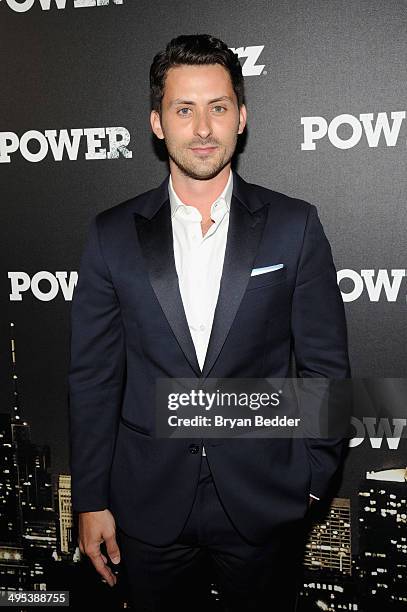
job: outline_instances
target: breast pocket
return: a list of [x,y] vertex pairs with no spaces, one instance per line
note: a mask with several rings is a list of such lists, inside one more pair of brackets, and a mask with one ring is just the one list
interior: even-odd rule
[[274,285],[282,282],[287,279],[287,268],[286,267],[276,270],[267,272],[250,277],[246,289],[248,291],[262,287]]

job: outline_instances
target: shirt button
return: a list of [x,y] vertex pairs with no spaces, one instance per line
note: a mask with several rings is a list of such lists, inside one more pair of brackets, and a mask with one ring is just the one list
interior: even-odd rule
[[203,331],[205,330],[205,325],[201,324],[199,327],[200,330]]

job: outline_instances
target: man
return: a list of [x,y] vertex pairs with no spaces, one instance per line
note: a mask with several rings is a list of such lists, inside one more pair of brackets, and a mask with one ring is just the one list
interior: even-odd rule
[[[167,610],[171,604],[200,607],[196,589],[203,584],[206,560],[211,563],[226,610],[279,610],[294,611],[298,590],[297,570],[301,560],[303,520],[312,501],[325,497],[340,463],[343,439],[168,439],[155,437],[155,383],[157,378],[284,378],[290,375],[290,358],[294,356],[298,377],[350,377],[345,316],[331,251],[314,205],[248,182],[230,168],[239,135],[245,130],[247,116],[241,67],[236,55],[221,41],[206,34],[174,38],[154,59],[150,72],[152,103],[151,128],[157,138],[164,141],[168,152],[170,173],[158,187],[96,215],[91,224],[72,304],[71,359],[69,377],[73,509],[79,512],[79,545],[111,587],[117,580],[108,563],[122,561],[137,610]],[[109,559],[99,548],[104,541]]]

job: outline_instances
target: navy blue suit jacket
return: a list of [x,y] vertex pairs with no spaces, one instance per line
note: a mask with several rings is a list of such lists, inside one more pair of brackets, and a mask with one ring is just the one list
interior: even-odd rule
[[[270,537],[272,530],[291,521],[301,520],[307,512],[310,493],[323,498],[342,459],[344,439],[173,439],[154,438],[156,377],[283,378],[290,376],[290,364],[295,360],[295,377],[350,378],[345,313],[331,250],[314,204],[247,182],[235,171],[225,258],[218,300],[205,362],[201,372],[183,308],[174,261],[168,185],[169,176],[156,188],[97,214],[91,222],[81,261],[71,309],[70,363],[68,380],[72,492],[73,509],[80,512],[110,508],[119,526],[130,535],[157,545],[169,544],[180,532],[191,508],[198,479],[203,441],[219,495],[234,524],[248,540],[258,544]],[[252,268],[266,266],[283,262],[283,269],[251,277]]]

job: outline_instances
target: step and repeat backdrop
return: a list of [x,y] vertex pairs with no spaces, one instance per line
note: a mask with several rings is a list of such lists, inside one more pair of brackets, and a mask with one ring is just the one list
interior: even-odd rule
[[[209,33],[224,40],[240,59],[245,79],[248,125],[232,166],[248,181],[315,203],[331,245],[347,317],[354,392],[361,416],[354,419],[347,459],[333,499],[316,516],[304,554],[304,583],[301,590],[300,610],[399,610],[407,608],[407,479],[406,274],[407,2],[315,0],[187,1],[105,0],[0,0],[0,134],[1,238],[0,590],[69,590],[71,608],[91,602],[117,609],[128,607],[126,586],[119,582],[113,590],[103,581],[77,547],[77,518],[72,514],[68,432],[67,375],[69,356],[70,308],[86,233],[93,215],[158,185],[169,171],[165,153],[152,135],[149,122],[149,68],[155,54],[178,34]],[[221,598],[214,581],[208,597],[208,610],[217,609]],[[377,419],[371,406],[379,406]]]

